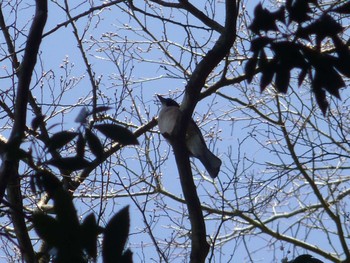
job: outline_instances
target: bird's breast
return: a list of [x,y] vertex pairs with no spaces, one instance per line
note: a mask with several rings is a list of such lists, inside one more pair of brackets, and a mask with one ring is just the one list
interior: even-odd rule
[[176,107],[168,107],[161,109],[158,119],[158,124],[159,130],[161,134],[166,134],[170,136],[172,135],[173,131],[178,120],[181,114],[181,111]]

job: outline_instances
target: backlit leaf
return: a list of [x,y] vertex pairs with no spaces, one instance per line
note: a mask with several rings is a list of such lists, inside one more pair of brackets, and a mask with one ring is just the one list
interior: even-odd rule
[[277,66],[275,81],[275,85],[278,92],[286,93],[288,89],[290,78],[290,70],[287,68],[279,67]]
[[74,139],[78,134],[77,132],[63,131],[62,131],[52,135],[52,136],[49,140],[48,144],[47,145],[48,150],[50,151],[58,149],[64,146]]
[[57,246],[62,242],[61,237],[62,239],[61,234],[62,232],[57,221],[52,217],[45,214],[41,212],[38,212],[33,214],[32,219],[32,223],[33,221],[34,228],[40,238],[47,242],[50,248],[51,247]]
[[335,12],[342,14],[350,14],[350,1],[346,2],[346,3],[335,8],[330,11]]
[[85,134],[87,142],[92,153],[98,158],[102,158],[104,154],[104,149],[102,144],[99,139],[90,129],[86,129]]
[[260,89],[262,93],[266,87],[271,83],[275,72],[274,61],[270,62],[266,65],[265,66],[262,70],[261,74],[262,74],[260,81]]
[[249,26],[249,29],[253,32],[257,34],[261,31],[277,30],[276,22],[277,20],[282,21],[284,21],[284,7],[281,7],[278,11],[274,12],[270,12],[270,11],[264,8],[263,8],[261,3],[260,3],[255,7],[254,12],[254,18],[252,22]]
[[96,114],[98,113],[107,111],[111,109],[111,107],[105,106],[99,106],[95,108],[91,113],[91,114],[95,113]]
[[83,158],[84,157],[85,147],[85,140],[82,134],[80,133],[79,133],[77,142],[76,146],[77,152],[77,157]]
[[100,232],[99,231],[99,227],[97,224],[95,217],[93,213],[91,213],[84,219],[81,225],[81,239],[83,247],[86,251],[88,255],[94,259],[96,259],[97,255],[97,237]]
[[113,140],[122,144],[123,145],[134,145],[138,144],[137,138],[136,137],[131,131],[124,127],[116,124],[102,124],[98,125],[93,126],[107,137]]
[[33,119],[31,123],[31,128],[32,126],[33,131],[36,131],[38,128],[43,122],[45,118],[45,115],[39,115],[37,116]]
[[308,72],[308,70],[309,69],[305,68],[304,69],[303,68],[299,74],[298,79],[298,86],[300,87],[304,80]]
[[128,249],[124,252],[123,253],[123,254],[121,258],[121,261],[119,262],[124,263],[131,263],[133,262],[132,257],[133,254],[131,250],[129,249]]
[[322,112],[325,117],[327,110],[329,106],[329,104],[326,98],[326,94],[324,90],[323,90],[318,82],[319,81],[313,81],[312,84],[313,88],[313,92],[315,95],[316,101]]
[[52,159],[45,163],[51,165],[52,165],[60,169],[65,170],[74,171],[83,169],[87,168],[90,164],[90,162],[83,158],[79,157],[66,157],[68,158]]
[[258,60],[257,56],[254,56],[248,60],[245,66],[245,73],[247,76],[247,80],[249,84],[251,82],[254,75]]
[[111,218],[105,228],[102,249],[103,261],[106,263],[120,262],[122,255],[126,242],[128,238],[130,224],[129,213],[129,208],[128,205]]

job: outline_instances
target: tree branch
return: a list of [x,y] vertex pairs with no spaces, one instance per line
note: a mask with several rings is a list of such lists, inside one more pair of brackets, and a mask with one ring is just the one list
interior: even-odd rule
[[[281,129],[283,133],[290,155],[301,174],[309,184],[318,200],[319,200],[323,207],[326,212],[335,224],[338,232],[339,241],[343,248],[347,259],[349,259],[350,255],[349,248],[347,244],[341,220],[338,214],[332,211],[329,202],[323,198],[323,196],[321,192],[314,181],[309,175],[303,166],[300,162],[297,154],[295,151],[293,143],[290,139],[288,131],[284,125],[280,125]],[[279,122],[284,123],[282,119],[280,106],[277,95],[277,102],[279,117]]]
[[[24,137],[24,133],[26,125],[26,118],[29,90],[32,74],[37,60],[37,56],[42,37],[42,33],[47,19],[47,2],[43,0],[37,0],[36,12],[28,38],[24,55],[19,71],[17,93],[14,112],[14,124],[7,144],[11,150],[18,149]],[[14,164],[19,162],[13,158],[9,158],[12,156],[8,155],[4,156],[2,165],[0,171],[0,203],[2,201],[9,177],[11,173],[6,169],[10,169]]]
[[221,33],[224,31],[224,27],[214,20],[209,18],[209,17],[199,10],[187,0],[179,0],[180,4],[180,8],[187,10],[190,13],[206,25],[211,28],[220,33]]
[[[18,82],[14,113],[14,124],[8,141],[6,146],[6,150],[1,154],[2,162],[0,169],[0,201],[2,203],[6,187],[8,192],[8,200],[11,205],[11,215],[15,231],[19,244],[22,255],[26,262],[35,262],[35,254],[27,231],[23,213],[23,207],[22,196],[20,188],[20,180],[18,172],[19,160],[16,153],[19,149],[22,141],[25,135],[27,110],[30,84],[33,71],[36,64],[38,51],[42,38],[43,31],[47,18],[47,0],[36,0],[36,9],[35,14],[28,38],[22,63],[18,72]],[[12,42],[8,38],[8,45]],[[8,46],[10,50],[12,45]],[[16,64],[17,61],[12,62]]]
[[198,9],[187,0],[179,0],[179,3],[172,3],[159,0],[152,0],[152,2],[153,2],[166,7],[177,8],[186,10],[206,25],[211,28],[220,33],[222,33],[224,29],[224,27],[214,20],[210,18],[201,11]]
[[200,202],[194,182],[188,155],[183,149],[186,149],[185,138],[186,129],[195,107],[200,97],[200,92],[207,78],[212,71],[225,57],[229,52],[236,38],[236,23],[239,1],[226,0],[226,13],[225,28],[215,45],[206,55],[196,68],[188,81],[184,98],[181,108],[183,114],[179,124],[174,131],[174,138],[171,142],[173,148],[180,177],[181,184],[188,210],[191,225],[192,235],[191,257],[190,262],[204,262],[209,250],[209,246],[206,240],[206,233],[205,224]]
[[183,119],[183,123],[187,123],[189,119],[190,119],[196,104],[198,101],[200,96],[200,92],[205,83],[206,80],[209,75],[218,65],[225,57],[229,52],[235,40],[236,36],[236,24],[238,12],[239,1],[226,0],[226,10],[225,29],[222,33],[212,49],[208,51],[208,52],[201,62],[196,67],[187,84],[185,96],[182,105],[181,103],[181,108],[184,113]]
[[191,227],[191,242],[192,240],[191,248],[190,263],[196,263],[205,262],[205,259],[209,251],[209,245],[206,240],[206,228],[200,202],[194,182],[188,153],[184,149],[186,150],[185,137],[178,137],[178,139],[171,143],[173,148],[177,166],[179,172],[181,185],[186,202],[188,210]]

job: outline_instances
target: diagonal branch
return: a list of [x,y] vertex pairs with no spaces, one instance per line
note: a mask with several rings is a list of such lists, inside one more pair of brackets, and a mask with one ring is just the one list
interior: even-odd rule
[[236,38],[236,24],[238,13],[239,0],[235,1],[231,0],[226,0],[226,11],[225,28],[217,41],[211,50],[210,49],[203,59],[197,66],[193,72],[188,82],[186,87],[186,91],[185,96],[181,108],[184,113],[184,118],[183,123],[187,123],[189,119],[190,119],[196,104],[198,101],[200,96],[200,92],[205,83],[206,80],[209,75],[219,64],[225,57],[229,52]]
[[175,3],[167,2],[160,0],[152,0],[152,2],[156,3],[163,6],[175,8],[183,9],[187,11],[206,25],[210,28],[220,33],[222,33],[224,29],[224,27],[214,20],[210,18],[192,4],[187,0],[179,0],[179,3]]

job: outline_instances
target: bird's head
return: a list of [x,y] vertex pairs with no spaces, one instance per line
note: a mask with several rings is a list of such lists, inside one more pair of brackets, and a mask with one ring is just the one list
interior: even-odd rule
[[293,260],[288,262],[289,263],[322,263],[324,262],[318,259],[313,257],[313,256],[306,254],[304,254],[299,256]]
[[180,105],[175,101],[169,98],[165,98],[159,95],[157,95],[158,98],[162,105],[163,106],[168,107],[173,106],[180,107]]

